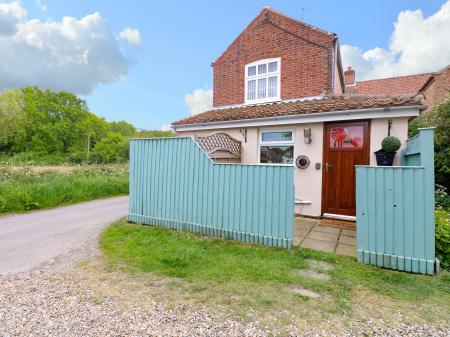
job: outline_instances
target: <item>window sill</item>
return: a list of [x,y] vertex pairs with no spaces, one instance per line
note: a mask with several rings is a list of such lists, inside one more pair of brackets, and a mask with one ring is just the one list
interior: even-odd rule
[[263,104],[272,103],[280,102],[282,101],[281,98],[273,98],[275,99],[266,100],[262,100],[246,101],[245,100],[244,105],[259,105]]

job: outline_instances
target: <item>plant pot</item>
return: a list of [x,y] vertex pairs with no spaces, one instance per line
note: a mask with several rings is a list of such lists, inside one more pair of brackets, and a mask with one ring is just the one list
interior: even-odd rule
[[379,166],[392,166],[396,152],[385,152],[381,150],[379,150],[374,152],[376,156],[377,164]]

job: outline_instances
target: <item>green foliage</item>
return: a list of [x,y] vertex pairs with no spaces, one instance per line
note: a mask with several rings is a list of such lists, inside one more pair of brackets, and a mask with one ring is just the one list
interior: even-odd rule
[[77,167],[71,166],[36,167],[20,167],[14,166],[0,167],[0,213],[21,212],[36,209],[47,208],[105,197],[124,194],[128,194],[128,167],[124,165],[90,165]]
[[391,153],[395,152],[401,147],[401,143],[400,141],[397,137],[391,136],[387,136],[389,137],[385,137],[382,141],[382,149],[384,152]]
[[136,133],[136,128],[131,124],[125,121],[118,121],[116,122],[114,121],[110,123],[110,130],[116,133],[118,133],[128,138],[133,137]]
[[[138,132],[134,126],[124,121],[112,122],[110,123],[90,112],[85,101],[71,93],[62,91],[54,92],[47,89],[43,90],[37,87],[24,87],[19,90],[10,90],[0,93],[0,161],[5,157],[15,158],[20,161],[50,164],[64,162],[79,163],[88,162],[108,162],[123,161],[127,159],[128,151],[123,148],[127,145],[125,139],[133,137],[163,137],[172,136],[173,133],[165,131],[149,131],[143,130]],[[95,153],[92,157],[93,149]]]
[[0,94],[0,152],[13,152],[17,150],[20,143],[24,142],[25,134],[24,124],[23,103],[22,94],[17,90],[7,90]]
[[447,192],[446,188],[442,185],[436,184],[435,189],[435,200],[436,208],[440,210],[445,210],[450,211],[450,197]]
[[93,151],[93,156],[97,162],[107,163],[118,162],[123,162],[128,159],[129,149],[129,145],[128,141],[122,134],[115,132],[110,132],[102,139],[95,144]]
[[441,263],[442,268],[450,270],[450,213],[443,210],[436,210],[435,220],[436,246],[436,254],[439,259]]
[[436,127],[435,134],[435,172],[436,182],[444,186],[448,189],[450,188],[450,99],[437,105],[432,109],[423,113],[409,124],[409,137],[418,134],[418,128],[429,127]]
[[175,135],[176,134],[171,131],[151,130],[139,130],[135,135],[136,138],[159,138],[174,137]]

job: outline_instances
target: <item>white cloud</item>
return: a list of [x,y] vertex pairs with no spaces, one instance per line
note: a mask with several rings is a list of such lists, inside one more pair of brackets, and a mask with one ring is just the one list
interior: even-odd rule
[[161,131],[171,131],[172,129],[170,124],[166,124],[161,126]]
[[18,1],[14,1],[8,3],[0,2],[0,36],[11,36],[17,31],[18,25],[24,17],[26,17],[27,13],[21,6]]
[[0,51],[0,90],[7,88],[28,85],[37,85],[55,90],[66,90],[81,94],[89,94],[99,83],[108,83],[120,80],[126,76],[132,62],[125,57],[117,40],[107,24],[97,12],[78,19],[71,17],[65,17],[60,21],[49,20],[44,22],[37,19],[29,19],[25,11],[17,1],[10,3],[0,3],[0,36]]
[[127,27],[122,31],[121,31],[119,35],[122,39],[126,40],[128,44],[136,46],[140,46],[142,41],[141,40],[141,36],[139,30],[130,28],[131,27]]
[[195,115],[205,111],[211,108],[213,99],[213,93],[212,89],[206,90],[208,89],[196,89],[190,94],[185,94],[185,102],[191,114]]
[[388,49],[378,48],[378,47],[365,51],[358,47],[347,45],[343,45],[341,49],[344,67],[351,66],[355,69],[357,80],[362,80],[436,71],[450,64],[450,45],[449,41],[450,31],[450,0],[449,0],[434,14],[424,18],[421,10],[406,10],[399,13],[398,18],[394,25],[394,30],[391,36]]
[[41,11],[46,13],[47,11],[47,6],[40,0],[36,0],[35,3],[36,1],[36,5]]

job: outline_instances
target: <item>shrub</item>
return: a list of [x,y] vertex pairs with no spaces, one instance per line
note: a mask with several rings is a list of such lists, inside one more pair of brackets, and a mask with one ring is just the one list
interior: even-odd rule
[[124,136],[119,133],[113,132],[108,132],[108,134],[101,140],[95,144],[93,151],[93,157],[96,162],[107,163],[120,162],[124,162],[128,160],[129,152],[129,145],[128,141]]
[[419,128],[428,127],[436,127],[435,132],[435,170],[436,182],[446,187],[447,189],[450,188],[450,99],[449,99],[437,105],[430,110],[423,113],[409,124],[409,137],[413,136],[417,134]]
[[395,152],[401,147],[401,143],[399,139],[395,137],[391,136],[387,136],[389,137],[385,137],[382,141],[382,150],[385,152],[391,153]]
[[436,214],[435,219],[436,223],[436,227],[435,231],[436,235],[436,254],[441,263],[442,268],[445,269],[450,270],[450,213],[442,210],[436,210]]
[[442,185],[436,184],[435,191],[435,200],[436,208],[440,210],[443,210],[450,211],[450,197],[447,192],[446,188]]

